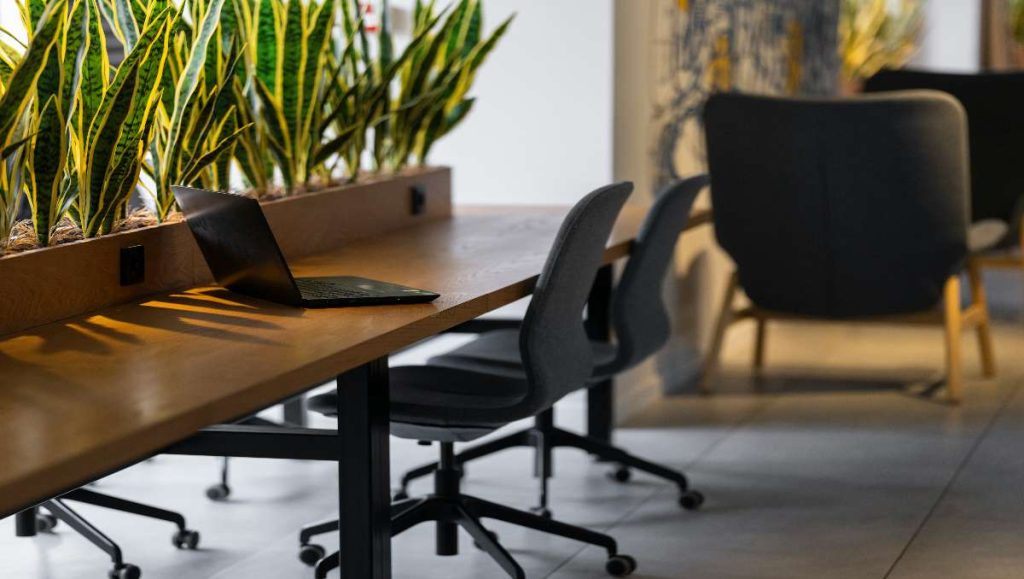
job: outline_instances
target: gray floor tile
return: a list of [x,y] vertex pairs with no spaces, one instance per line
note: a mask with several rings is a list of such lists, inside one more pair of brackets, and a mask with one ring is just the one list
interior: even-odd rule
[[[1002,377],[994,382],[978,379],[976,358],[968,359],[967,402],[959,409],[913,395],[913,389],[942,371],[941,343],[933,328],[873,328],[785,325],[771,328],[767,375],[758,382],[749,373],[749,328],[738,327],[727,351],[722,393],[714,397],[683,396],[661,401],[615,434],[617,442],[633,452],[683,470],[709,499],[701,512],[686,512],[677,507],[675,488],[650,476],[638,475],[626,486],[605,477],[608,468],[573,450],[558,451],[551,491],[555,517],[612,533],[641,566],[636,577],[653,579],[882,578],[897,561],[893,579],[936,577],[997,579],[1022,577],[1024,508],[1019,482],[1024,479],[1024,394],[999,414],[1024,377],[1024,325],[1004,321],[995,332]],[[300,461],[233,461],[233,500],[222,504],[208,502],[202,490],[218,476],[216,458],[159,457],[101,481],[96,490],[181,510],[203,534],[203,548],[197,552],[178,552],[170,544],[171,527],[83,506],[81,511],[124,545],[128,560],[143,566],[146,579],[309,578],[311,572],[296,559],[297,528],[336,512],[335,465]],[[0,521],[0,579],[75,579],[104,576],[108,565],[103,555],[67,529],[31,540],[13,538],[13,520]],[[604,556],[599,550],[500,524],[492,525],[534,579],[549,576],[559,579],[603,577]],[[422,526],[395,540],[395,579],[471,579],[503,577],[499,569],[464,538],[460,557],[434,557],[432,527]],[[465,491],[520,508],[533,506],[537,493],[528,450],[514,450],[473,463],[468,468]],[[435,449],[395,440],[393,474],[435,457]],[[583,424],[585,398],[576,395],[559,406],[558,424],[576,430]],[[397,363],[418,363],[433,353],[431,347],[404,352]],[[429,480],[415,484],[413,493],[428,491]],[[325,536],[324,545],[336,543],[336,536]]]
[[1019,541],[1024,533],[1024,498],[1019,483],[1024,478],[1024,396],[1018,395],[994,423],[991,430],[966,462],[890,574],[893,579],[920,579],[939,576],[993,579],[1024,576],[1024,552]]

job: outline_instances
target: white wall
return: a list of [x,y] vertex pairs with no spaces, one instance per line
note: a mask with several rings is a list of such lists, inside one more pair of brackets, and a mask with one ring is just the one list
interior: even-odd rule
[[8,31],[20,37],[24,34],[23,28],[21,22],[16,3],[11,0],[0,0],[0,27],[4,28]]
[[[613,67],[613,0],[484,0],[485,18],[488,32],[510,14],[519,13],[511,29],[480,72],[473,93],[478,99],[471,116],[451,135],[435,147],[430,159],[433,164],[445,164],[454,167],[454,193],[457,204],[568,204],[612,179]],[[412,0],[393,0],[393,6],[412,6]]]
[[936,70],[970,72],[977,71],[980,67],[981,0],[927,0],[925,21],[920,51],[914,60],[915,66]]

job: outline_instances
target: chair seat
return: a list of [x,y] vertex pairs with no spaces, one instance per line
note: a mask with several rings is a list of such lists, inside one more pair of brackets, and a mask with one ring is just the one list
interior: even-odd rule
[[978,254],[1005,246],[1008,242],[1013,240],[1009,234],[1011,228],[1006,222],[996,219],[987,219],[973,223],[970,227],[968,234],[968,247],[971,254]]
[[[393,367],[389,371],[391,433],[396,436],[418,440],[463,441],[473,440],[511,422],[526,417],[515,415],[515,408],[528,393],[528,384],[522,377],[506,372],[481,372],[442,366],[426,365]],[[309,409],[327,416],[337,416],[337,396],[334,391],[309,398],[307,404]]]
[[[517,330],[497,330],[482,334],[472,341],[448,353],[430,358],[429,364],[472,371],[503,372],[522,377],[522,366],[519,342],[519,334]],[[601,368],[612,362],[616,355],[616,347],[611,343],[596,341],[591,341],[595,368]]]

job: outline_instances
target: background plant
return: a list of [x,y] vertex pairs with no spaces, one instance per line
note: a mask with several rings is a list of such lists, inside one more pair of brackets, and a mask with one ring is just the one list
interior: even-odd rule
[[[194,108],[204,112],[206,103],[211,104],[212,118],[209,133],[186,139],[186,143],[197,143],[188,150],[200,152],[213,162],[197,167],[199,180],[204,187],[214,189],[230,189],[231,158],[236,142],[253,121],[241,122],[233,91],[234,80],[240,76],[244,78],[244,73],[240,64],[243,48],[237,28],[234,8],[235,0],[223,0],[223,6],[217,7],[219,19],[211,16],[215,8],[213,0],[192,0],[189,4],[191,22],[209,23],[211,27],[210,38],[205,43],[205,62],[201,64],[203,71],[197,87],[198,99]],[[179,79],[191,49],[193,55],[198,44],[197,28],[191,28],[188,34],[178,34],[173,42],[174,68],[171,78]],[[188,126],[206,127],[207,117],[192,118]]]
[[[130,42],[131,49],[112,77],[105,50],[90,50],[81,67],[88,80],[83,80],[80,96],[83,111],[71,132],[71,158],[74,163],[73,175],[77,198],[71,212],[86,238],[111,232],[116,222],[125,217],[128,203],[138,184],[147,148],[151,141],[161,94],[161,80],[164,73],[175,10],[159,0],[132,17],[142,16],[137,39]],[[96,0],[88,0],[91,4],[88,29],[90,46],[105,47],[106,39],[100,23],[99,4]],[[125,17],[129,11],[118,11],[119,17]],[[123,33],[132,31],[127,27],[121,29]]]
[[[334,0],[239,0],[238,24],[250,49],[245,52],[247,69],[251,75],[249,85],[242,89],[244,96],[253,102],[253,119],[260,127],[260,137],[265,143],[288,191],[307,184],[316,176],[327,177],[320,159],[324,158],[320,148],[326,140],[321,121],[326,99],[325,74],[336,10]],[[252,174],[259,171],[260,159],[242,160]],[[242,154],[248,157],[250,152],[246,147]]]
[[842,0],[840,10],[839,38],[840,42],[841,70],[844,79],[855,80],[868,78],[883,68],[899,68],[905,65],[915,52],[923,18],[923,0],[900,0],[899,5],[891,8],[889,0]]
[[[84,49],[87,4],[77,0],[71,6],[67,19],[56,18],[61,22],[57,25],[56,36],[36,84],[36,94],[29,109],[28,130],[32,136],[25,152],[24,183],[37,243],[42,246],[48,246],[51,232],[68,210],[72,199],[65,171],[69,150],[69,124],[74,111],[79,79],[74,64]],[[41,1],[32,0],[21,12],[26,16],[25,29],[34,31],[37,25],[42,25],[46,8]],[[67,9],[64,1],[59,9]]]
[[[187,10],[174,6],[170,23],[171,35],[161,87],[161,98],[155,112],[156,119],[150,151],[149,173],[155,184],[153,195],[157,219],[164,222],[176,205],[171,185],[201,185],[219,189],[228,188],[231,155],[235,143],[240,135],[231,93],[233,76],[241,53],[232,39],[222,35],[221,14],[227,0],[190,0]],[[133,49],[138,37],[137,16],[154,13],[167,5],[166,0],[150,0],[143,6],[136,1],[134,10],[121,0],[109,0],[114,29],[127,50]]]
[[[67,138],[61,113],[66,106],[61,97],[61,72],[51,54],[58,43],[64,41],[66,0],[54,0],[47,5],[40,2],[19,5],[23,16],[33,33],[23,54],[7,43],[3,44],[0,70],[0,147],[3,169],[0,173],[0,234],[4,247],[8,243],[13,225],[19,211],[21,195],[26,192],[34,215],[38,221],[36,228],[37,234],[41,233],[44,244],[50,230],[49,218],[60,210],[53,208],[60,205],[59,190],[63,175],[63,158],[58,147]],[[34,120],[30,115],[37,84],[41,86],[40,93],[48,97],[40,112],[38,106]]]
[[483,36],[484,20],[482,0],[460,0],[436,31],[435,0],[425,1],[417,0],[413,11],[414,35],[426,34],[429,39],[418,46],[401,71],[400,91],[395,108],[396,112],[392,126],[392,164],[396,169],[405,166],[413,157],[421,164],[425,164],[430,151],[436,141],[448,134],[463,122],[472,109],[475,99],[468,97],[478,71],[512,23],[514,15],[503,21],[488,38]]
[[[246,185],[260,193],[268,191],[275,177],[276,161],[270,151],[264,126],[259,122],[258,103],[253,80],[260,53],[259,49],[260,33],[260,13],[265,10],[264,3],[268,0],[232,0],[232,10],[222,12],[222,26],[228,21],[241,41],[243,54],[242,64],[232,83],[232,99],[240,125],[250,127],[240,135],[234,151],[234,156]],[[269,22],[273,22],[272,11],[265,15]],[[271,36],[273,29],[268,27],[266,35]]]
[[337,155],[346,167],[351,180],[356,180],[362,168],[362,157],[372,135],[374,168],[379,171],[385,169],[392,146],[390,126],[392,117],[399,111],[392,103],[392,86],[403,68],[429,37],[429,31],[440,19],[432,19],[430,25],[419,29],[401,54],[395,59],[390,23],[388,1],[383,2],[381,23],[375,55],[358,0],[344,0],[342,4],[342,25],[347,44],[331,58],[332,72],[329,76],[326,104],[329,109],[322,122],[322,130],[332,130],[333,139],[321,149],[321,160],[326,162],[330,155]]
[[[413,37],[399,52],[392,37],[388,3],[384,0],[379,35],[368,31],[356,0],[17,0],[30,39],[26,44],[0,30],[0,235],[6,244],[24,194],[31,211],[35,237],[41,246],[50,243],[55,226],[68,215],[87,238],[113,231],[125,217],[133,194],[151,183],[157,217],[165,220],[175,207],[169,186],[181,183],[223,189],[231,185],[234,158],[246,184],[267,191],[279,176],[288,192],[337,177],[342,166],[355,179],[368,152],[376,170],[400,169],[413,159],[423,164],[433,143],[461,123],[473,106],[470,90],[477,70],[506,31],[511,19],[483,39],[483,0],[460,0],[440,11],[435,0],[416,2]],[[115,67],[109,62],[104,20],[128,55]],[[140,185],[142,171],[150,177]]]
[[1009,0],[1009,16],[1011,31],[1018,44],[1024,45],[1024,0]]

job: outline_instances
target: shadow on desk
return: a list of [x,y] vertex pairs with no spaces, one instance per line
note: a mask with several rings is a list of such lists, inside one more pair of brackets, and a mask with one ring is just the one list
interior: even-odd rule
[[304,309],[281,305],[236,293],[223,288],[214,287],[175,293],[158,298],[158,303],[190,307],[208,308],[226,312],[253,314],[276,317],[301,317],[304,313]]
[[41,354],[57,354],[71,352],[100,356],[111,354],[118,347],[144,344],[146,333],[139,328],[172,333],[199,335],[232,342],[263,345],[276,345],[281,342],[257,335],[282,328],[266,318],[301,318],[306,312],[300,308],[293,308],[242,296],[219,288],[213,288],[179,293],[107,309],[104,313],[73,318],[57,325],[57,330],[51,325],[41,332],[26,331],[19,339],[35,335],[44,340],[36,347]]

